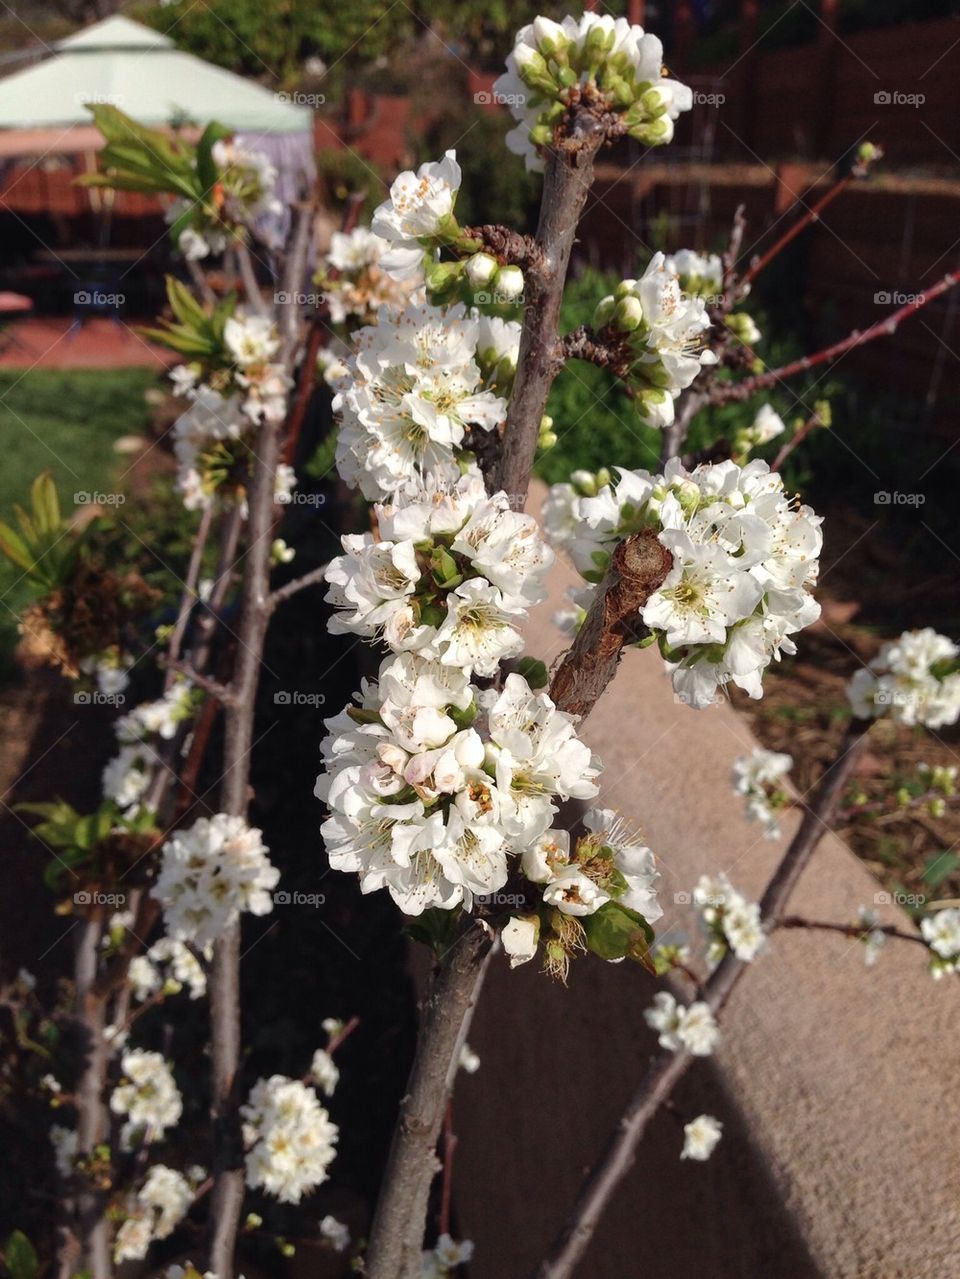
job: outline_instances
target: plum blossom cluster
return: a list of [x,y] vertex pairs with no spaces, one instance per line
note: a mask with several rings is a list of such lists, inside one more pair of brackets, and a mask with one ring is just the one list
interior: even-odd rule
[[110,1110],[125,1120],[121,1132],[121,1147],[127,1151],[137,1143],[150,1144],[160,1140],[166,1131],[178,1123],[182,1113],[182,1099],[168,1064],[160,1053],[138,1049],[127,1049],[121,1059],[122,1077],[110,1096]]
[[257,1080],[241,1110],[247,1183],[252,1188],[258,1188],[286,1203],[298,1203],[303,1196],[327,1179],[327,1169],[335,1156],[338,1131],[321,1105],[314,1090],[301,1082],[281,1075]]
[[368,501],[394,495],[415,496],[428,476],[452,483],[471,465],[473,457],[465,437],[470,429],[491,432],[506,416],[506,402],[485,380],[477,355],[482,335],[480,321],[459,304],[446,310],[412,303],[400,315],[382,310],[378,325],[361,328],[355,335],[355,350],[347,362],[347,372],[333,405],[340,418],[337,448],[337,468],[346,482],[359,488]]
[[558,710],[545,692],[535,692],[520,674],[508,674],[501,691],[473,686],[466,671],[411,651],[384,660],[376,683],[366,682],[356,704],[326,723],[330,732],[321,745],[324,767],[315,791],[332,812],[321,829],[332,868],[359,874],[364,893],[386,888],[402,911],[415,916],[430,908],[472,907],[475,895],[493,894],[505,886],[513,860],[549,829],[558,799],[594,797],[599,764],[576,735],[574,717]]
[[956,723],[960,714],[960,648],[949,638],[928,627],[904,633],[895,640],[884,644],[873,662],[857,671],[848,685],[847,693],[855,717],[866,719],[887,717],[898,723],[936,729]]
[[[278,423],[284,420],[291,381],[282,364],[273,359],[280,347],[280,340],[271,318],[239,312],[226,319],[223,330],[223,358],[209,368],[198,362],[176,366],[171,374],[175,394],[190,401],[190,406],[175,422],[172,434],[174,451],[178,464],[177,485],[189,510],[209,507],[217,497],[244,501],[246,480],[249,473],[253,430],[263,422]],[[291,468],[282,464],[277,473],[277,501],[286,500],[296,481]]]
[[[634,532],[652,528],[673,558],[673,565],[661,587],[651,595],[642,612],[642,621],[654,637],[671,672],[675,693],[684,703],[700,709],[711,705],[718,689],[732,682],[754,698],[762,697],[762,674],[772,659],[797,651],[791,636],[818,619],[820,607],[809,591],[817,579],[822,538],[819,515],[785,495],[781,477],[759,458],[742,467],[732,461],[701,465],[689,472],[675,458],[661,475],[625,470],[591,496],[581,496],[573,485],[554,486],[543,514],[548,537],[566,549],[590,588],[602,579],[617,543]],[[588,607],[592,589],[574,595],[578,609]]]
[[246,238],[247,231],[258,219],[268,215],[279,216],[284,208],[274,194],[278,173],[263,152],[246,148],[222,139],[212,146],[212,159],[217,169],[217,178],[201,200],[175,199],[166,212],[166,221],[175,230],[179,249],[189,261],[224,252],[231,240]]
[[722,1135],[722,1124],[714,1116],[702,1114],[684,1126],[684,1141],[681,1158],[702,1161],[708,1160],[712,1154]]
[[545,598],[544,577],[554,555],[541,538],[535,518],[513,511],[504,492],[488,497],[479,475],[397,505],[374,507],[379,534],[346,535],[341,539],[345,554],[332,560],[325,575],[330,587],[327,597],[336,610],[328,626],[333,633],[350,632],[370,638],[382,637],[393,651],[416,651],[426,658],[484,676],[493,676],[502,658],[518,655],[524,646],[518,627],[528,608]]
[[685,1051],[697,1056],[707,1056],[712,1053],[719,1037],[719,1028],[707,1003],[699,1000],[688,1006],[680,1005],[672,994],[666,991],[660,991],[655,995],[653,1005],[644,1012],[644,1017],[648,1025],[657,1032],[660,1046],[672,1052]]
[[453,210],[463,177],[454,150],[448,150],[441,161],[425,163],[415,172],[409,170],[400,173],[391,186],[388,199],[375,210],[371,224],[372,232],[386,242],[387,248],[380,258],[380,267],[398,280],[416,280],[423,275],[425,256],[442,246],[453,246],[462,236]]
[[172,996],[187,988],[192,1001],[200,998],[206,993],[206,973],[198,958],[184,942],[170,937],[161,937],[144,954],[135,956],[130,962],[128,972],[133,997],[141,1002],[161,992],[165,995]]
[[500,937],[512,968],[533,958],[542,939],[548,973],[565,978],[571,954],[575,949],[587,949],[607,960],[635,959],[645,961],[652,933],[648,926],[663,915],[655,887],[659,877],[653,852],[632,833],[623,819],[609,809],[592,809],[582,818],[586,831],[573,845],[568,831],[549,828],[522,853],[521,864],[524,877],[540,888],[543,903],[537,914],[513,917],[503,929]]
[[212,944],[244,911],[261,916],[273,909],[272,891],[279,879],[279,871],[272,866],[259,829],[249,827],[241,817],[219,813],[210,818],[200,818],[191,827],[177,831],[163,844],[159,874],[151,893],[162,905],[166,934],[175,941],[188,942],[201,950]]
[[700,914],[709,939],[707,962],[711,968],[715,967],[729,950],[742,962],[751,962],[764,946],[766,940],[761,920],[759,905],[749,901],[732,886],[725,874],[714,876],[702,876],[693,891],[693,904]]
[[194,707],[193,686],[188,680],[178,677],[160,698],[139,704],[117,719],[114,726],[120,750],[104,767],[101,780],[104,797],[114,802],[127,820],[134,821],[142,808],[156,771],[156,753],[153,740],[171,741],[181,725],[192,714]]
[[960,907],[948,907],[922,919],[921,924],[921,933],[930,950],[930,971],[937,980],[948,974],[960,971]]
[[790,802],[790,798],[782,783],[794,764],[791,755],[757,747],[747,756],[741,756],[734,762],[732,780],[734,792],[744,797],[746,813],[749,819],[763,825],[766,839],[778,839],[781,833],[777,816]]
[[704,300],[697,294],[683,292],[679,278],[662,253],[655,253],[641,278],[622,280],[615,292],[601,300],[594,313],[594,327],[614,332],[626,345],[631,357],[629,379],[635,390],[638,408],[651,426],[664,427],[673,422],[677,395],[692,383],[702,368],[716,363],[716,355],[703,344],[703,335],[711,324]]
[[129,1200],[126,1207],[126,1217],[117,1230],[114,1245],[114,1261],[118,1264],[124,1261],[144,1259],[152,1241],[167,1238],[186,1215],[195,1197],[196,1187],[206,1174],[202,1168],[192,1168],[188,1177],[177,1170],[158,1164],[151,1167],[141,1187]]
[[494,83],[495,96],[508,106],[517,124],[506,138],[508,149],[523,157],[530,171],[543,170],[543,148],[549,147],[570,105],[583,101],[603,112],[615,112],[620,117],[618,129],[647,146],[664,144],[672,140],[676,118],[693,105],[690,88],[665,76],[661,41],[625,19],[589,12],[577,19],[568,15],[561,24],[542,16],[517,31],[514,47],[506,61],[507,71]]
[[324,297],[332,322],[339,325],[348,323],[375,324],[380,308],[402,310],[408,301],[413,288],[421,283],[415,271],[401,283],[386,268],[382,260],[391,249],[390,241],[366,227],[357,227],[349,232],[336,231],[332,235],[324,266],[317,272],[316,282],[324,291]]

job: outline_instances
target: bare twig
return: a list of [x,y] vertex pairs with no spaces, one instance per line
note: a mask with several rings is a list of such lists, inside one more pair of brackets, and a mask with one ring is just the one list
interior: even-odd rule
[[833,932],[852,939],[858,939],[873,933],[880,933],[886,936],[921,945],[926,949],[928,944],[918,932],[908,932],[894,925],[868,924],[861,923],[847,924],[807,919],[799,916],[785,916],[777,921],[776,928],[799,929]]
[[710,396],[710,403],[719,404],[747,399],[758,390],[768,388],[789,377],[832,361],[848,351],[881,337],[893,335],[901,322],[925,307],[960,282],[960,270],[946,275],[934,285],[889,315],[862,331],[856,330],[844,339],[809,356],[805,356],[778,368],[755,375],[741,382],[715,384]]
[[[78,1156],[91,1157],[95,1147],[107,1139],[109,1120],[104,1097],[110,1049],[104,1036],[106,997],[96,990],[96,980],[103,929],[102,910],[95,907],[82,921],[75,953],[76,1007],[85,1050],[85,1063],[76,1092]],[[93,1279],[110,1279],[112,1268],[109,1224],[105,1214],[104,1195],[85,1178],[86,1184],[78,1198],[78,1233],[83,1257]]]
[[[634,1162],[636,1149],[649,1123],[697,1058],[685,1051],[660,1050],[625,1109],[603,1153],[585,1179],[563,1229],[535,1273],[535,1279],[568,1279],[583,1257],[609,1201]],[[822,777],[817,792],[761,900],[761,913],[767,931],[777,926],[790,895],[834,816],[843,790],[857,762],[869,723],[856,720],[845,738],[836,760]],[[715,1015],[719,1015],[748,966],[728,952],[706,983],[703,996]]]
[[294,579],[273,591],[270,597],[269,606],[272,611],[279,605],[305,589],[323,582],[329,563],[325,563],[298,578]]
[[819,219],[823,212],[859,175],[855,170],[851,170],[832,185],[821,198],[808,207],[800,197],[795,202],[794,207],[804,203],[804,212],[775,242],[767,251],[754,259],[739,281],[740,296],[744,296],[755,278],[808,226]]
[[179,660],[183,641],[191,612],[198,596],[197,590],[200,571],[213,516],[213,506],[210,505],[203,510],[195,537],[179,607],[177,620],[171,635],[168,651],[169,670],[165,682],[165,688],[169,689],[173,681],[173,668]]
[[263,316],[269,312],[257,281],[251,255],[247,244],[241,240],[237,240],[234,246],[248,304],[255,314]]

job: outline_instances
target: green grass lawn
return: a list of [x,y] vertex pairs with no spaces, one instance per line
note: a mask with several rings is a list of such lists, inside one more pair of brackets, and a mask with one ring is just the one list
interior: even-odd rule
[[[14,502],[25,503],[31,481],[40,471],[50,470],[57,485],[64,515],[74,510],[75,494],[123,491],[123,474],[130,460],[114,452],[114,443],[121,435],[142,433],[147,422],[146,390],[157,382],[151,370],[134,368],[113,370],[0,370],[0,441],[3,462],[0,468],[0,519],[12,521]],[[0,676],[6,675],[16,636],[16,612],[29,600],[18,569],[0,559]]]

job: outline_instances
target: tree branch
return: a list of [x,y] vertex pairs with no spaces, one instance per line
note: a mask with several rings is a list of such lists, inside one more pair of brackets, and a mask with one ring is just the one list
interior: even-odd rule
[[559,708],[582,717],[586,716],[614,677],[625,645],[645,634],[639,614],[649,598],[664,581],[672,566],[672,557],[651,529],[627,537],[617,545],[612,561],[571,647],[564,656],[551,682],[550,696]]
[[604,122],[587,109],[576,110],[568,134],[548,156],[536,239],[542,254],[542,261],[528,270],[524,278],[529,293],[519,351],[517,370],[510,400],[496,487],[518,497],[527,492],[541,421],[557,369],[555,356],[561,300],[576,230],[593,178],[594,159],[605,138]]
[[709,403],[720,404],[747,399],[758,390],[765,389],[797,373],[806,371],[834,360],[848,351],[883,336],[892,336],[902,321],[919,311],[960,282],[960,270],[946,275],[929,289],[916,295],[914,299],[863,331],[855,330],[844,339],[809,356],[802,357],[783,366],[746,379],[739,383],[716,384],[709,397]]
[[[603,1153],[582,1184],[567,1221],[541,1265],[534,1271],[534,1279],[569,1279],[585,1253],[610,1199],[634,1163],[637,1147],[649,1123],[696,1059],[691,1053],[660,1050],[625,1109]],[[784,856],[770,880],[760,904],[765,930],[770,931],[778,924],[791,893],[835,814],[842,792],[858,760],[869,726],[868,721],[854,721],[844,740],[837,758],[821,779],[818,790]],[[729,951],[705,984],[704,997],[716,1017],[720,1014],[748,966]]]
[[377,1211],[371,1228],[365,1273],[368,1279],[418,1279],[422,1271],[423,1226],[427,1215],[429,1192],[436,1170],[436,1145],[472,1015],[492,951],[492,939],[487,930],[468,917],[445,963],[438,968],[425,1003],[409,1085],[386,1166]]

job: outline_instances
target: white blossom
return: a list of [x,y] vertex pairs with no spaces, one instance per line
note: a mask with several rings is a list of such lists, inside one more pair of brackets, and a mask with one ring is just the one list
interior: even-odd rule
[[949,973],[960,970],[960,907],[948,907],[922,919],[920,925],[923,938],[931,952],[930,969],[933,976],[938,979]]
[[658,1041],[661,1047],[671,1051],[685,1050],[696,1056],[710,1055],[719,1037],[719,1029],[707,1004],[701,1001],[696,1002],[687,1007],[678,1004],[673,995],[662,990],[655,995],[653,1006],[644,1012],[644,1017],[650,1027],[658,1032]]
[[532,959],[537,951],[539,935],[539,919],[535,916],[523,917],[513,916],[501,930],[500,937],[504,950],[509,959],[510,967],[514,968]]
[[758,904],[749,901],[733,887],[724,873],[713,877],[703,875],[694,888],[693,900],[711,939],[708,960],[713,967],[729,948],[741,962],[751,962],[765,945],[765,938]]
[[[718,688],[732,682],[755,698],[762,696],[762,674],[770,661],[796,651],[791,635],[818,619],[819,607],[809,591],[817,580],[821,517],[786,497],[781,477],[759,458],[742,467],[733,461],[701,465],[689,472],[675,459],[657,476],[644,471],[621,471],[617,483],[606,483],[593,496],[558,495],[557,502],[570,504],[576,533],[565,532],[565,547],[577,568],[591,586],[600,580],[618,541],[641,528],[652,528],[675,559],[662,587],[651,595],[642,612],[670,669],[677,699],[697,708],[711,706]],[[581,607],[589,605],[589,591],[577,596]]]
[[508,675],[501,691],[479,692],[459,667],[409,652],[384,660],[378,685],[366,685],[359,708],[328,721],[329,735],[322,745],[325,767],[315,790],[332,812],[321,829],[332,868],[360,873],[363,892],[386,887],[404,912],[417,915],[430,906],[449,908],[502,889],[508,874],[508,856],[517,855],[548,828],[558,798],[592,798],[598,769],[588,749],[576,738],[573,717],[557,710],[546,694],[534,692],[519,674]]
[[331,1215],[327,1215],[319,1222],[319,1232],[322,1237],[327,1240],[336,1252],[344,1252],[351,1242],[351,1235],[348,1227]]
[[114,1245],[114,1261],[118,1264],[126,1260],[141,1259],[146,1256],[150,1242],[168,1237],[187,1214],[195,1196],[195,1188],[183,1174],[161,1164],[150,1167],[145,1180],[128,1209],[128,1216],[118,1229]]
[[749,819],[763,824],[767,838],[774,839],[781,837],[777,814],[788,801],[788,797],[780,784],[793,766],[793,759],[789,754],[774,752],[758,747],[748,756],[740,756],[733,765],[733,790],[746,798],[746,811]]
[[327,1096],[332,1096],[339,1080],[339,1071],[330,1053],[324,1049],[317,1049],[314,1053],[310,1068],[310,1075],[313,1080]]
[[241,817],[218,814],[211,818],[201,818],[190,828],[177,831],[166,841],[161,851],[161,867],[152,895],[162,904],[167,935],[177,940],[187,941],[202,949],[213,942],[245,911],[258,915],[270,913],[273,904],[271,894],[279,879],[279,873],[271,864],[259,830],[249,827]]
[[468,1074],[474,1074],[479,1070],[481,1062],[479,1055],[471,1048],[469,1044],[464,1043],[461,1049],[458,1061],[459,1068]]
[[301,1198],[327,1179],[327,1170],[335,1155],[338,1130],[322,1107],[314,1091],[299,1081],[279,1075],[257,1080],[241,1110],[246,1157],[246,1182],[252,1188],[258,1188],[286,1203],[299,1203]]
[[350,318],[368,323],[375,321],[380,308],[403,309],[413,287],[422,282],[416,272],[401,284],[384,269],[382,260],[391,248],[390,242],[365,227],[359,226],[348,232],[336,231],[332,233],[326,260],[332,271],[325,274],[321,281],[327,306],[333,324],[342,324]]
[[442,161],[422,164],[416,173],[404,170],[392,183],[389,199],[376,208],[371,223],[373,232],[389,243],[391,248],[380,259],[382,268],[399,280],[419,273],[425,249],[431,247],[435,239],[449,234],[456,197],[461,183],[461,173],[454,150],[448,150]]
[[443,1279],[458,1267],[469,1262],[473,1258],[474,1246],[470,1240],[454,1241],[449,1234],[441,1234],[434,1248],[423,1252],[421,1264],[420,1279]]
[[702,1161],[709,1159],[721,1137],[722,1125],[716,1118],[707,1114],[702,1114],[684,1126],[684,1142],[681,1158]]
[[459,460],[466,456],[465,435],[470,426],[488,432],[506,417],[506,402],[485,386],[477,358],[480,323],[459,304],[445,310],[411,303],[400,315],[383,310],[376,326],[359,329],[354,337],[356,349],[347,362],[347,376],[333,403],[340,420],[337,449],[337,467],[346,482],[357,486],[368,500],[386,499],[395,494],[418,495],[428,477],[453,483],[460,475]]
[[129,1150],[136,1140],[150,1143],[160,1140],[167,1129],[176,1125],[182,1113],[182,1101],[169,1066],[160,1053],[136,1049],[124,1051],[121,1061],[122,1078],[110,1096],[110,1108],[113,1113],[125,1117],[121,1138],[122,1147]]
[[134,998],[141,1002],[162,989],[167,994],[176,994],[186,986],[189,990],[190,998],[194,1000],[202,997],[206,991],[206,974],[199,960],[184,942],[170,937],[163,937],[153,944],[146,952],[131,959],[128,970],[128,976]]
[[873,663],[857,671],[848,685],[847,692],[854,716],[867,719],[887,716],[896,722],[935,729],[954,724],[960,716],[960,649],[953,641],[930,628],[903,632],[897,640],[884,644]]

